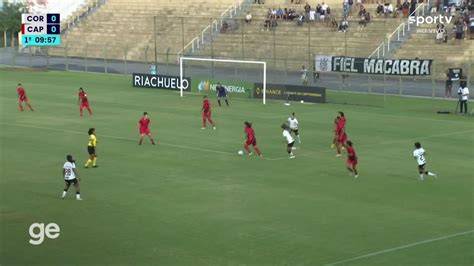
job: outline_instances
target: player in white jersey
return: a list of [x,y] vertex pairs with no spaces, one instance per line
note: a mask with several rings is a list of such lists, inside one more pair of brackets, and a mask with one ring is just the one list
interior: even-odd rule
[[415,150],[413,151],[413,155],[416,161],[417,161],[420,177],[421,180],[424,180],[424,174],[426,174],[430,176],[436,177],[436,174],[425,170],[426,160],[425,155],[426,153],[424,149],[422,148],[420,143],[418,142],[417,142],[413,145],[415,145]]
[[76,171],[75,161],[72,156],[73,155],[67,155],[67,161],[64,163],[63,168],[63,176],[66,184],[64,190],[62,194],[62,199],[64,199],[71,184],[73,184],[75,188],[76,192],[76,199],[79,200],[83,200],[80,196],[79,176],[78,175]]
[[287,119],[289,127],[290,128],[292,133],[294,133],[298,140],[298,143],[302,144],[301,143],[301,142],[299,134],[299,123],[296,117],[294,111],[291,116]]
[[285,124],[282,124],[281,127],[283,130],[283,136],[285,139],[287,143],[287,150],[290,159],[295,158],[295,156],[293,153],[292,149],[295,141],[291,135],[290,131],[292,130]]

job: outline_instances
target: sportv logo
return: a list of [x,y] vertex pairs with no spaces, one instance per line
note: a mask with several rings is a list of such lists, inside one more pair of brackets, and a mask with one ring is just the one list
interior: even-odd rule
[[445,23],[449,24],[451,21],[453,17],[451,16],[445,16],[439,15],[437,16],[425,16],[427,17],[419,16],[410,16],[409,19],[409,23],[412,24],[416,23],[416,26],[418,26],[422,24],[439,24],[437,23],[445,24]]

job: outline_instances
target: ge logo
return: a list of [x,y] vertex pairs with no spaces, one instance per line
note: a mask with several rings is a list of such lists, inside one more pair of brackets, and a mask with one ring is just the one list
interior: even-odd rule
[[45,225],[44,223],[33,223],[29,228],[29,234],[31,238],[29,241],[30,244],[35,245],[39,245],[43,243],[45,235],[49,238],[51,239],[55,239],[59,237],[60,233],[60,229],[57,223],[50,223]]

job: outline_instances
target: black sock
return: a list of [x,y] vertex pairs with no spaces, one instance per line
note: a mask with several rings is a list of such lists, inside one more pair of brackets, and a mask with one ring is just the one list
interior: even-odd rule
[[228,100],[226,99],[225,98],[226,105],[229,106]]
[[221,106],[221,102],[222,101],[218,100],[218,105]]

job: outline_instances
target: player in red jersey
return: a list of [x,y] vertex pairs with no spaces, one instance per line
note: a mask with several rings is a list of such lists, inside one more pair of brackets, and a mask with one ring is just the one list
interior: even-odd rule
[[[343,112],[339,110],[338,115],[335,120],[335,128],[334,133],[335,131],[335,137],[334,135],[333,141],[331,145],[331,148],[333,148],[336,146],[337,142],[337,136],[336,132],[337,132],[339,128],[343,128],[345,130],[346,119]],[[344,146],[341,148],[344,149]]]
[[78,103],[80,106],[80,115],[82,118],[83,114],[83,108],[86,108],[91,116],[92,114],[92,112],[89,106],[88,98],[87,97],[87,93],[83,90],[82,86],[80,89],[79,87],[78,99]]
[[32,107],[29,103],[28,100],[28,96],[27,98],[25,90],[22,86],[21,83],[18,83],[17,89],[18,97],[19,108],[22,112],[24,111],[22,103],[25,102],[25,103],[30,111],[34,111]]
[[341,111],[338,112],[338,117],[340,118],[339,122],[340,126],[339,124],[340,127],[345,129],[346,119],[346,118],[343,112]]
[[206,129],[206,121],[207,119],[215,131],[216,128],[212,120],[211,115],[211,106],[207,96],[204,96],[204,99],[202,105],[202,110],[201,108],[202,114],[203,125],[202,129]]
[[143,116],[139,121],[139,132],[140,134],[139,145],[141,145],[143,141],[145,135],[147,135],[149,138],[152,144],[155,145],[154,139],[153,138],[150,134],[150,130],[149,125],[151,121],[148,116],[148,113],[144,111]]
[[337,135],[338,127],[340,119],[339,116],[335,118],[334,123],[334,128],[333,132],[334,132],[333,140],[331,146],[331,148],[334,148],[336,146],[337,142]]
[[353,174],[356,179],[358,177],[358,173],[356,167],[358,159],[354,147],[353,149],[353,145],[351,141],[347,141],[347,152],[348,158],[346,163],[347,167],[351,174],[352,176]]
[[336,131],[337,138],[336,143],[336,148],[337,152],[336,157],[340,157],[341,155],[341,150],[346,146],[347,136],[347,135],[344,128],[338,127],[338,129]]
[[246,121],[244,122],[245,128],[246,141],[244,147],[250,157],[252,154],[252,153],[249,146],[252,145],[254,148],[256,152],[259,157],[262,157],[262,153],[261,152],[257,146],[254,130],[253,131],[252,125],[250,122]]

